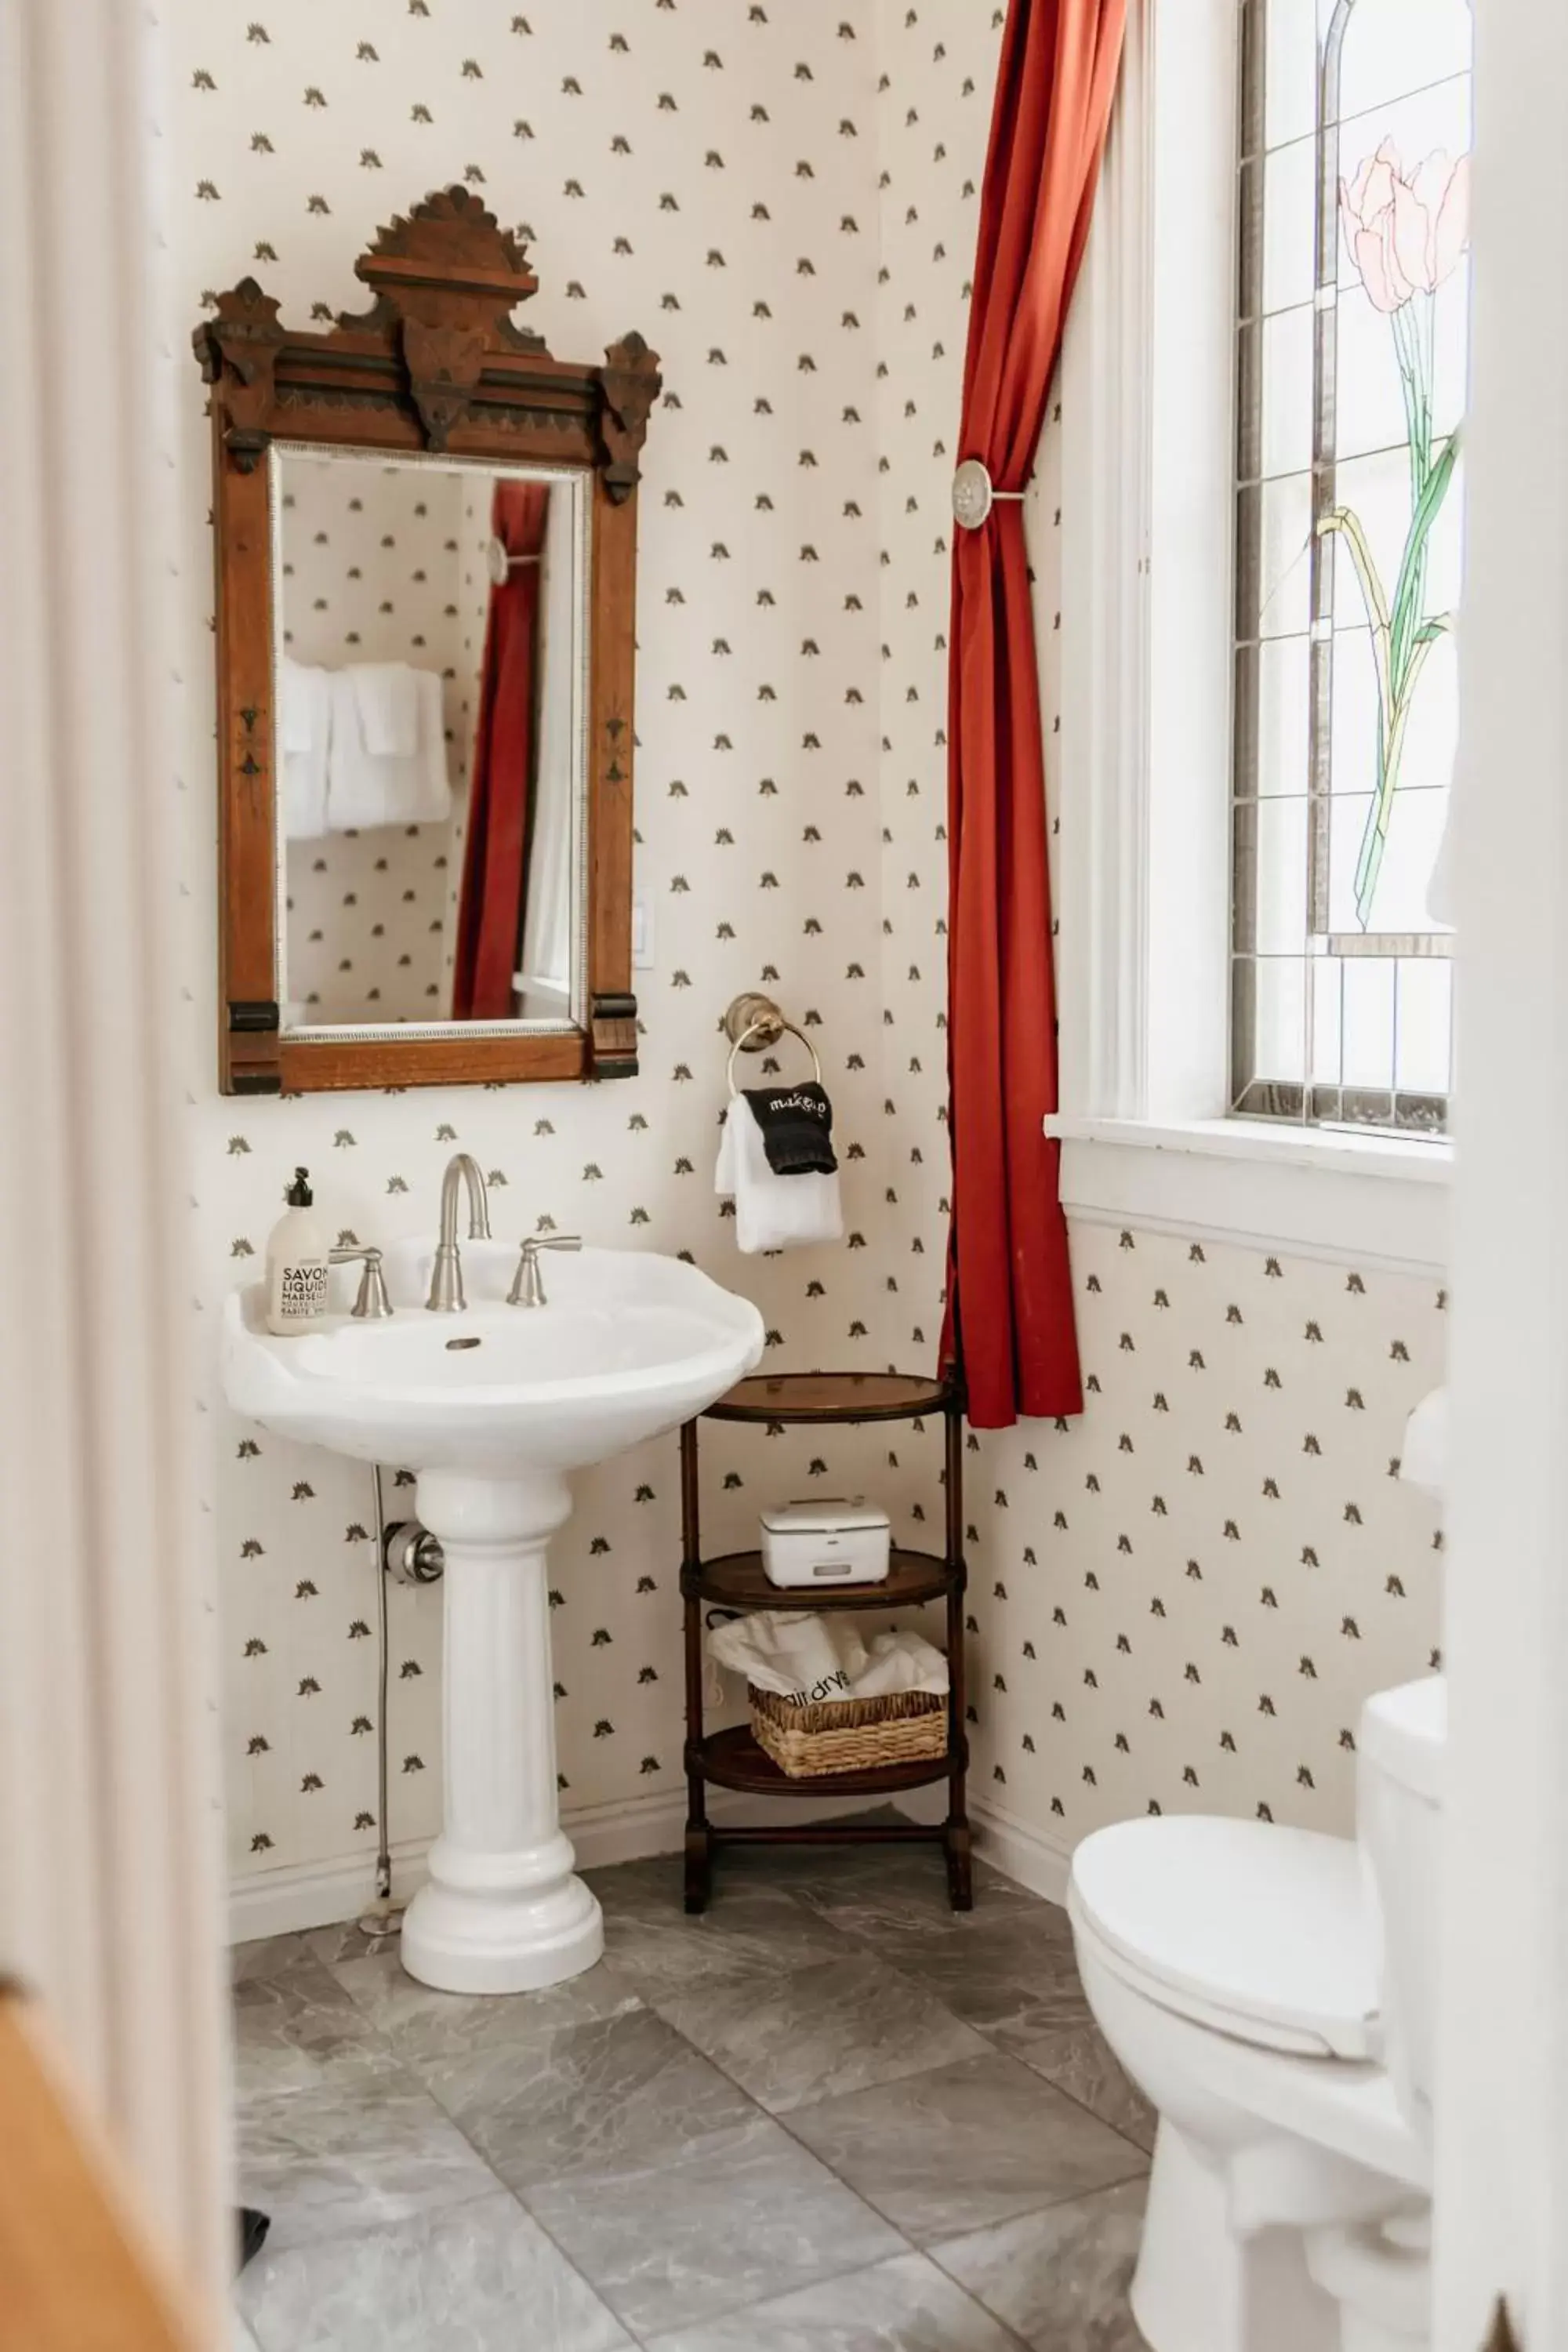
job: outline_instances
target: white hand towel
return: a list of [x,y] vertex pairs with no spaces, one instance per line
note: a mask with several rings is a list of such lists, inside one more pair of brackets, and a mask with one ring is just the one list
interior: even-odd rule
[[445,733],[442,681],[437,671],[416,671],[417,748],[414,757],[411,797],[415,805],[409,822],[443,822],[451,815],[452,797]]
[[328,820],[331,830],[364,829],[379,825],[442,822],[451,814],[451,793],[447,763],[440,677],[431,670],[412,671],[417,718],[416,750],[406,757],[372,752],[365,738],[354,671],[352,667],[331,675],[331,728],[327,802]]
[[374,756],[413,757],[420,748],[420,717],[417,683],[420,673],[406,663],[391,663],[352,665],[346,673],[353,681],[362,740],[365,751]]
[[286,657],[281,663],[279,684],[279,740],[282,756],[284,828],[288,838],[313,838],[324,835],[329,828],[327,810],[331,703],[329,673],[322,668],[300,665]]
[[769,1166],[763,1134],[743,1094],[731,1099],[721,1139],[715,1181],[717,1194],[734,1199],[738,1248],[747,1255],[842,1240],[844,1232],[838,1171],[780,1174]]

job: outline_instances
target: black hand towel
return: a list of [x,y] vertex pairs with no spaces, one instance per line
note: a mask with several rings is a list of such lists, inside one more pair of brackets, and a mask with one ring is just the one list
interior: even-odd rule
[[833,1172],[838,1166],[831,1143],[832,1106],[822,1086],[814,1081],[785,1087],[748,1089],[744,1093],[761,1132],[769,1166],[776,1173]]

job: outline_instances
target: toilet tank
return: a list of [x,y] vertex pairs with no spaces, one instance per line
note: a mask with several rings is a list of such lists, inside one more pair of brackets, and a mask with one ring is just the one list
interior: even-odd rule
[[1357,1835],[1380,1941],[1380,1990],[1384,2058],[1402,2110],[1413,2127],[1430,2137],[1435,2034],[1441,1780],[1447,1734],[1446,1682],[1439,1675],[1374,1695],[1364,1706],[1360,1725],[1357,1790]]

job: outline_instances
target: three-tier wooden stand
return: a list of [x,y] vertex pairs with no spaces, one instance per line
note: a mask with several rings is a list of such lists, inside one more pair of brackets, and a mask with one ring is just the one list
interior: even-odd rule
[[[808,1373],[757,1376],[744,1381],[713,1405],[704,1418],[722,1422],[811,1424],[903,1421],[942,1413],[945,1430],[945,1549],[942,1557],[895,1548],[887,1581],[853,1587],[780,1589],[767,1581],[760,1551],[701,1558],[697,1421],[685,1424],[680,1433],[687,1731],[685,1756],[689,1803],[685,1848],[685,1906],[700,1913],[709,1901],[714,1850],[724,1845],[931,1842],[944,1848],[951,1905],[957,1911],[972,1907],[971,1845],[965,1802],[964,1561],[963,1549],[963,1396],[955,1383],[905,1375]],[[938,1598],[945,1601],[950,1685],[948,1744],[944,1757],[826,1776],[791,1780],[758,1747],[748,1724],[707,1733],[703,1717],[703,1621],[706,1609],[909,1610]],[[943,1822],[833,1821],[713,1824],[706,1812],[708,1783],[766,1797],[880,1799],[943,1779],[948,1782],[948,1806]]]

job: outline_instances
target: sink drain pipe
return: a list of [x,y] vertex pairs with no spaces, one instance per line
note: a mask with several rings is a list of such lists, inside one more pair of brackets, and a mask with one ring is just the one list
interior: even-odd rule
[[375,1864],[375,1906],[357,1922],[362,1932],[373,1939],[391,1937],[401,1929],[402,1908],[393,1903],[389,1815],[389,1724],[390,1649],[387,1580],[390,1575],[413,1585],[426,1585],[440,1580],[445,1565],[438,1540],[415,1520],[389,1524],[385,1521],[381,1466],[372,1465],[375,1553],[378,1689],[376,1733],[378,1847]]

